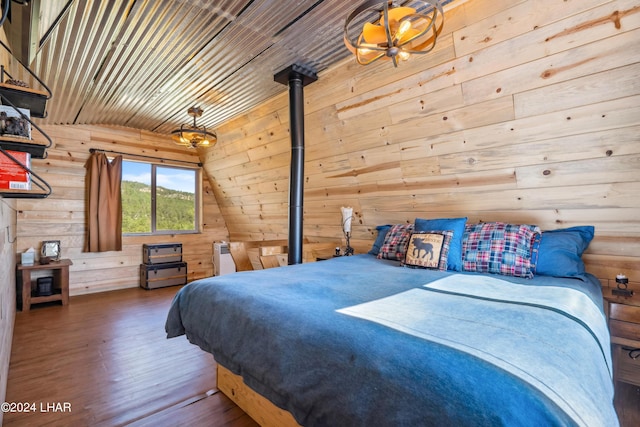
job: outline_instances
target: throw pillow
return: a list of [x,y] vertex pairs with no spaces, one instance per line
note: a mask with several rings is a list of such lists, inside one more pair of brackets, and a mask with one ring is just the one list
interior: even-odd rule
[[402,264],[407,267],[443,270],[447,270],[447,260],[450,247],[450,243],[453,233],[450,231],[429,231],[427,232],[413,232],[410,237],[407,248],[404,260]]
[[407,245],[410,235],[413,230],[413,224],[399,224],[391,227],[385,237],[384,242],[377,257],[380,259],[388,259],[401,261],[405,255]]
[[416,218],[415,223],[415,231],[431,230],[444,231],[449,230],[453,232],[451,239],[447,264],[449,270],[462,271],[462,242],[464,235],[467,217],[460,218],[449,218],[427,219]]
[[577,226],[568,228],[562,229],[544,231],[542,234],[538,254],[538,263],[536,267],[536,274],[560,277],[570,277],[579,275],[585,273],[585,267],[581,257],[594,237],[594,226]]
[[463,267],[464,271],[500,274],[518,277],[532,278],[535,266],[532,262],[533,247],[537,236],[541,233],[539,227],[532,225],[521,225],[496,222],[491,222],[467,226],[463,240]]
[[393,225],[380,225],[376,227],[377,233],[377,237],[368,253],[372,255],[378,255],[383,244],[388,231]]

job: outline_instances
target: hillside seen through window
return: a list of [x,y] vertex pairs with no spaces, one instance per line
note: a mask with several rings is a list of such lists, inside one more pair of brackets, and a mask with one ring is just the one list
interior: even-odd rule
[[121,189],[122,201],[122,234],[167,234],[197,232],[197,198],[196,185],[198,181],[198,170],[194,169],[160,165],[149,163],[127,160],[123,161]]

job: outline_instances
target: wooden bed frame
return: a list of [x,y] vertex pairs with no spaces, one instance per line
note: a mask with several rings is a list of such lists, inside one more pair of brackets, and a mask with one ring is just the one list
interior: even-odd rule
[[262,427],[301,427],[289,412],[280,408],[245,384],[241,376],[235,374],[219,364],[217,364],[217,388],[227,396],[255,421]]

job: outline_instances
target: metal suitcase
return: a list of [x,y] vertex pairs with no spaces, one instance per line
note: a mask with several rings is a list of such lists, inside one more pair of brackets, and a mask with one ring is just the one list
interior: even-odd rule
[[154,289],[171,286],[184,285],[187,283],[187,262],[172,262],[174,263],[154,264],[140,264],[140,286],[145,289]]
[[164,244],[143,244],[143,264],[156,264],[165,263],[182,262],[182,243],[166,243]]

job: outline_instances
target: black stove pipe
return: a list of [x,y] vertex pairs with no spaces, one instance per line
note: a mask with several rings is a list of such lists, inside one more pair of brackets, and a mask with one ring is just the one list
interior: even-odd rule
[[274,80],[283,84],[289,84],[289,100],[291,147],[291,154],[289,191],[288,265],[302,263],[303,223],[304,164],[304,106],[303,87],[318,79],[314,72],[295,64],[274,75]]
[[289,85],[290,119],[291,147],[289,208],[288,265],[302,263],[303,219],[304,162],[304,107],[302,79],[300,75],[290,76]]

